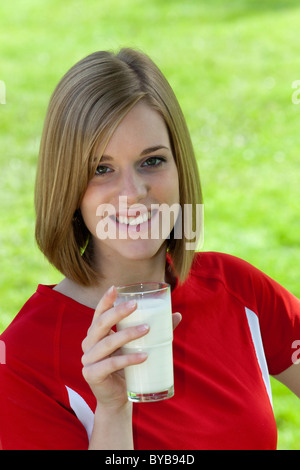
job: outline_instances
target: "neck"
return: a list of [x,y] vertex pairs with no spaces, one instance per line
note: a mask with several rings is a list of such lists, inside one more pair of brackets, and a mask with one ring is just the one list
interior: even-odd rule
[[132,260],[121,257],[109,256],[98,258],[98,270],[100,274],[100,280],[98,286],[85,287],[79,286],[69,279],[65,279],[54,288],[56,290],[91,308],[95,308],[104,294],[112,285],[117,286],[142,282],[148,282],[152,281],[161,282],[170,282],[165,278],[166,252],[166,247],[162,247],[156,255],[149,259],[144,259]]
[[161,249],[161,252],[154,257],[149,259],[129,260],[125,258],[109,259],[101,262],[99,268],[102,278],[100,282],[102,286],[104,282],[109,286],[114,285],[115,286],[140,282],[159,281],[161,282],[165,280],[166,251]]

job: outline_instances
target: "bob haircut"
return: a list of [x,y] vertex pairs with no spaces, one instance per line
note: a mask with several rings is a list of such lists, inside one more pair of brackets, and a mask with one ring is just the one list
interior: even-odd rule
[[[139,100],[143,100],[163,117],[168,130],[179,177],[180,202],[182,210],[185,204],[195,205],[202,203],[201,189],[197,166],[189,133],[179,104],[169,84],[161,72],[148,56],[136,50],[125,48],[116,54],[106,51],[96,52],[79,61],[64,76],[58,84],[51,98],[46,116],[41,140],[35,191],[36,225],[35,233],[38,246],[51,263],[67,277],[84,286],[95,285],[102,276],[94,268],[92,238],[82,219],[79,208],[89,181],[93,177],[106,146],[118,124]],[[175,239],[171,232],[168,242],[168,251],[173,268],[180,282],[184,281],[188,274],[194,257],[194,251],[184,249],[185,238]]]

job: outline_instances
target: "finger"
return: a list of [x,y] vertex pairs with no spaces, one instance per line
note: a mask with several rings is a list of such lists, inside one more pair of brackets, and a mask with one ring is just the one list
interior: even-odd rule
[[173,330],[176,328],[181,321],[182,319],[182,315],[178,312],[176,312],[172,314]]
[[139,364],[143,362],[147,359],[147,352],[139,352],[137,353],[131,353],[129,354],[110,357],[106,359],[83,367],[82,372],[85,379],[89,384],[100,384],[106,380],[110,375],[131,365],[135,365]]
[[110,334],[113,326],[121,320],[133,312],[137,307],[136,301],[130,301],[128,302],[124,302],[116,306],[111,308],[95,318],[92,324],[88,330],[86,338],[82,341],[82,349],[84,353],[95,344],[106,336]]
[[115,287],[111,286],[104,294],[97,305],[95,311],[92,323],[97,320],[98,317],[107,310],[113,307],[115,301],[117,296],[117,292]]
[[105,358],[119,350],[123,346],[131,341],[142,337],[148,333],[149,329],[149,325],[145,324],[126,328],[116,333],[108,335],[99,342],[95,344],[93,348],[90,349],[83,355],[81,360],[83,365],[85,365],[97,362]]
[[130,314],[137,308],[137,304],[135,300],[129,300],[131,301],[124,302],[112,307],[105,311],[95,319],[90,328],[88,333],[93,332],[97,332],[97,331],[101,334],[106,335],[110,330],[115,325]]

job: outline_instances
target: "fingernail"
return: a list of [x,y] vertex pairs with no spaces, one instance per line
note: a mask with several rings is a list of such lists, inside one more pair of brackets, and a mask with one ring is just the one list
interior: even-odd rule
[[145,359],[149,356],[148,355],[146,352],[141,352],[137,353],[138,357],[140,360]]
[[143,325],[139,325],[137,328],[139,332],[144,332],[149,330],[149,325],[147,324],[141,324]]
[[114,289],[114,286],[111,286],[107,292],[107,295],[113,294],[112,293]]
[[126,307],[128,308],[132,308],[136,306],[136,302],[135,300],[131,300],[127,302],[126,303]]

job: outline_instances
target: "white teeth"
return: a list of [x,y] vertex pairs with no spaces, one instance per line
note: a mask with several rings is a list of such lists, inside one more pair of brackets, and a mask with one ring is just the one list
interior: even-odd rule
[[119,222],[119,223],[129,225],[131,226],[138,225],[145,222],[151,218],[151,212],[147,212],[149,213],[145,213],[142,215],[137,216],[139,217],[133,217],[119,216],[120,217],[115,219]]
[[120,216],[118,220],[118,217],[117,220],[122,224],[128,224],[128,220],[126,216]]
[[137,225],[141,223],[143,223],[143,217],[141,216],[136,217],[138,218],[133,217],[129,217],[129,225]]

